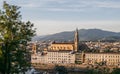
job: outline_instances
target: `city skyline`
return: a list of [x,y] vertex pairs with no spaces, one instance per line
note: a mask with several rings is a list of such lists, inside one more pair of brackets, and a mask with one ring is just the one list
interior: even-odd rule
[[[25,1],[17,0],[5,0],[7,3],[17,5],[21,7],[21,9],[20,9],[23,20],[24,21],[30,20],[35,26],[36,29],[37,27],[37,35],[43,35],[56,33],[64,31],[71,31],[75,29],[77,27],[80,29],[87,29],[96,28],[104,30],[112,31],[116,32],[120,32],[120,28],[119,30],[120,24],[120,14],[119,16],[120,10],[120,0],[84,0],[48,0],[29,0]],[[0,7],[1,9],[4,0],[1,0],[0,3]]]

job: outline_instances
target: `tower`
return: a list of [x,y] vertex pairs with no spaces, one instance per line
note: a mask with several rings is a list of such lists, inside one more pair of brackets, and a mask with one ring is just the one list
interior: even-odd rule
[[79,38],[78,29],[76,29],[74,39],[74,51],[78,51],[79,47]]
[[36,54],[36,44],[33,44],[32,46],[32,50],[33,54]]

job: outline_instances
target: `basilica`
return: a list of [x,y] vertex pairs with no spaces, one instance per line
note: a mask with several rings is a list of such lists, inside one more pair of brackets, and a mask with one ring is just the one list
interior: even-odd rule
[[79,43],[79,38],[78,29],[76,29],[74,38],[74,42],[71,43],[71,42],[57,43],[53,42],[48,48],[48,50],[53,51],[73,51],[77,52],[78,51]]

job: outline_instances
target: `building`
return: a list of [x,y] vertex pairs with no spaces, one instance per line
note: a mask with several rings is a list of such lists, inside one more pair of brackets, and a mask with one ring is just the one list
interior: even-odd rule
[[75,63],[75,54],[78,50],[79,40],[78,29],[76,29],[74,38],[74,42],[72,43],[69,42],[65,43],[57,43],[53,42],[50,46],[47,47],[49,48],[43,49],[45,50],[39,53],[36,53],[36,48],[34,44],[33,49],[33,53],[35,53],[31,55],[31,63],[47,63],[62,64],[71,64]]
[[32,63],[46,63],[49,64],[47,63],[56,64],[74,64],[75,62],[75,54],[72,54],[68,51],[50,51],[46,53],[41,53],[35,56],[32,56]]
[[77,52],[76,54],[75,52],[75,63],[78,64],[82,64],[83,62],[83,57],[82,53]]
[[78,49],[79,45],[79,38],[78,29],[76,29],[74,38],[74,42],[72,43],[69,42],[65,43],[57,43],[53,42],[48,48],[48,50],[53,51],[63,51],[61,50],[65,51],[64,50],[70,51],[74,51],[77,52],[79,48]]
[[98,63],[103,63],[104,65],[113,66],[120,66],[120,54],[118,53],[84,53],[83,57],[82,62],[86,64],[90,64],[94,65]]

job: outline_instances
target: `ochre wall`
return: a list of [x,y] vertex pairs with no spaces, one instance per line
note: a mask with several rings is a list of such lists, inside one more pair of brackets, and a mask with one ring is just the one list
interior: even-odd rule
[[48,47],[48,49],[53,50],[74,50],[74,44],[50,44],[52,45]]

